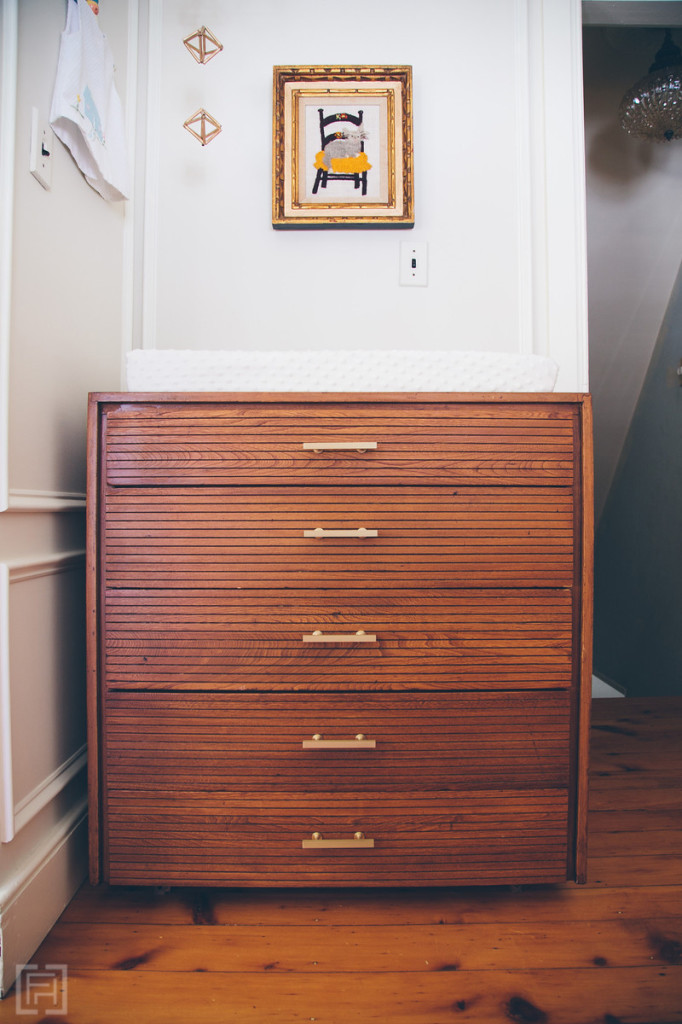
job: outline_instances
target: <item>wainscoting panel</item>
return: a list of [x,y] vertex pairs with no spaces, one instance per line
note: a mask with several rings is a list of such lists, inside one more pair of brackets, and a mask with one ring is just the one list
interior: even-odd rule
[[11,764],[4,763],[5,781],[3,792],[5,811],[3,822],[3,841],[8,842],[85,767],[84,606],[84,552],[75,551],[5,563],[0,581],[4,580],[4,627],[3,648],[8,651],[2,683],[2,725],[4,745],[10,744]]

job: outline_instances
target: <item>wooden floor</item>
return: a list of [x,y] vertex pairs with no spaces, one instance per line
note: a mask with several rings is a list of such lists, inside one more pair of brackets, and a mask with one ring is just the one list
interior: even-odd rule
[[81,889],[36,955],[36,964],[68,964],[68,1007],[66,1016],[17,1016],[13,993],[0,1006],[0,1019],[75,1024],[259,1024],[265,1022],[423,1024],[515,1022],[530,1024],[671,1024],[682,1021],[682,698],[647,701],[603,700],[594,701],[589,880],[587,886],[418,890],[174,890],[166,895],[140,890]]

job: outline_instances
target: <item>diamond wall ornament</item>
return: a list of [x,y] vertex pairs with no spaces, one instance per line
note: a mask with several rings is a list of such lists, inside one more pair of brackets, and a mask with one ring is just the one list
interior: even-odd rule
[[222,130],[221,124],[215,119],[204,109],[200,108],[189,118],[184,122],[183,126],[204,146],[214,139]]
[[183,39],[183,43],[198,63],[205,64],[217,54],[223,50],[223,46],[208,28],[202,26],[199,30]]

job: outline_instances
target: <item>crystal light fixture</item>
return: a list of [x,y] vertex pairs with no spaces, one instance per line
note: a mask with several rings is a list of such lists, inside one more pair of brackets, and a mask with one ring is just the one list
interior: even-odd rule
[[640,139],[657,142],[666,142],[682,138],[682,51],[672,42],[671,29],[666,29],[663,43],[647,75],[636,83],[624,96],[619,107],[620,126],[631,135]]

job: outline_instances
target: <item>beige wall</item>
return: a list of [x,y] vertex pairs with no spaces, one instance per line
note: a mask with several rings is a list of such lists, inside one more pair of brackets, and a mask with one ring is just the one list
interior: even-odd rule
[[[9,507],[0,514],[0,725],[4,750],[1,775],[0,920],[3,952],[2,987],[12,984],[16,964],[27,960],[83,876],[85,844],[85,772],[83,578],[86,402],[88,390],[117,388],[120,382],[125,204],[109,205],[87,185],[66,149],[54,139],[52,190],[45,191],[27,169],[32,106],[46,119],[49,113],[60,37],[65,21],[66,1],[14,0],[3,7],[3,59],[12,54],[7,10],[15,8],[17,41],[15,132],[12,138],[5,118],[2,145],[14,148],[13,183],[4,169],[3,199],[11,189],[11,221],[2,220],[3,243],[11,242],[11,266],[2,265],[2,292],[10,302],[2,338],[4,444],[0,453],[0,472]],[[129,7],[125,2],[102,5],[101,24],[115,53],[120,91],[125,86]],[[1,82],[5,97],[12,85],[6,72]]]
[[[60,33],[64,24],[66,0],[47,4],[38,0],[19,0],[19,72],[17,96],[13,249],[12,338],[10,349],[10,424],[9,489],[84,492],[84,432],[87,390],[118,386],[121,336],[122,244],[125,204],[108,204],[88,186],[66,148],[55,139],[52,189],[46,192],[28,172],[28,149],[32,106],[47,118],[52,97]],[[104,3],[100,18],[118,62],[117,81],[124,87],[127,28],[124,5]]]

